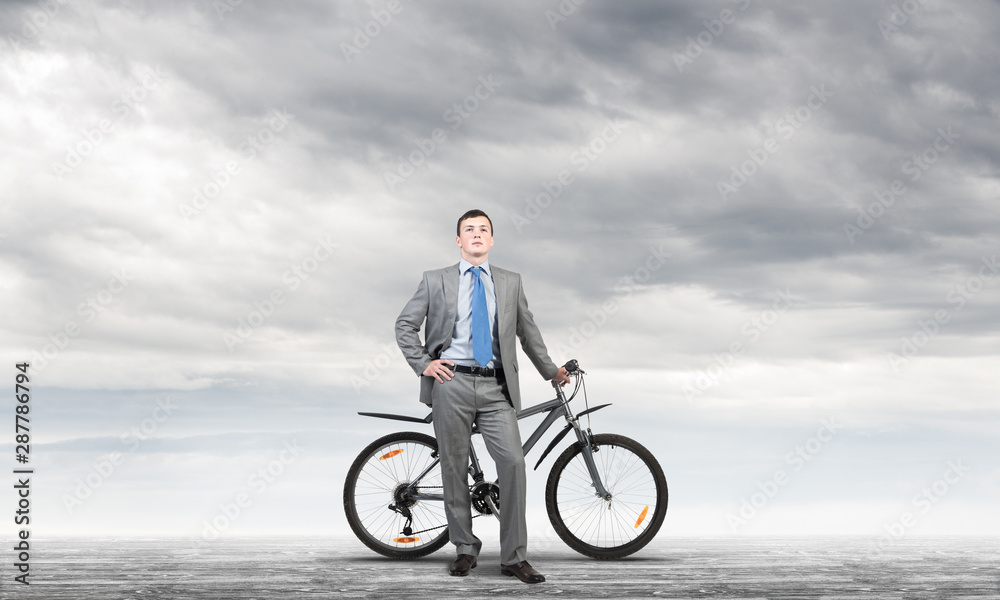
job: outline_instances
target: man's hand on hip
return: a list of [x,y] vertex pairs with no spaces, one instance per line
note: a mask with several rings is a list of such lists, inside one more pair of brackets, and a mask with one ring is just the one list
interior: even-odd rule
[[453,376],[453,372],[444,365],[455,366],[452,361],[445,359],[435,359],[425,369],[421,375],[433,377],[440,383],[442,383],[446,380],[451,380]]

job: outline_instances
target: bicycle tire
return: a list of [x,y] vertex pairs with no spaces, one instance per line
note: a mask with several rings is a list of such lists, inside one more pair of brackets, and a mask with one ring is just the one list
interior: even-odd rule
[[[347,474],[344,490],[344,509],[351,528],[360,541],[375,552],[394,559],[415,559],[435,552],[449,541],[443,502],[414,501],[409,507],[413,517],[412,527],[416,532],[404,537],[402,530],[406,519],[388,506],[399,501],[394,493],[422,472],[433,460],[437,452],[437,440],[429,435],[413,432],[398,432],[381,437],[367,446],[355,459]],[[436,466],[421,482],[427,487],[441,487],[440,467]],[[417,532],[427,532],[429,536],[421,536]],[[416,541],[403,541],[412,538]]]
[[577,442],[565,450],[555,461],[548,477],[545,494],[548,516],[556,532],[565,543],[581,554],[598,559],[617,559],[633,554],[648,544],[658,532],[664,520],[668,502],[667,482],[660,466],[653,455],[644,446],[629,438],[614,434],[595,434],[592,442],[598,449],[594,456],[603,484],[612,497],[610,501],[597,497],[582,454],[583,444]]

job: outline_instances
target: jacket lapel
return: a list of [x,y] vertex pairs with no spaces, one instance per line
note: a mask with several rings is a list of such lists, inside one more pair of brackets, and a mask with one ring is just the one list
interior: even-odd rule
[[502,270],[491,266],[496,296],[497,324],[498,331],[503,331],[503,320],[504,308],[507,297],[507,283],[506,278]]
[[443,285],[446,302],[449,327],[448,328],[449,334],[445,347],[449,346],[457,315],[457,295],[459,286],[460,272],[459,266],[457,263],[445,269]]

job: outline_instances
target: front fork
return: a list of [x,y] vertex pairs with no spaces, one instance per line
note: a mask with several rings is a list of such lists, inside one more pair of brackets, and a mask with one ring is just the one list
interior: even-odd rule
[[589,428],[585,432],[581,427],[579,421],[571,412],[565,394],[560,386],[554,385],[559,399],[563,402],[566,420],[573,428],[579,443],[581,444],[581,451],[585,464],[592,479],[595,490],[595,495],[607,501],[611,501],[612,495],[604,486],[592,454],[597,450],[592,440],[593,435]]
[[574,418],[574,428],[578,439],[581,444],[581,453],[588,470],[592,478],[595,489],[595,495],[607,501],[611,501],[612,495],[604,486],[594,460],[593,454],[597,449],[592,443],[592,432],[588,429],[584,432]]

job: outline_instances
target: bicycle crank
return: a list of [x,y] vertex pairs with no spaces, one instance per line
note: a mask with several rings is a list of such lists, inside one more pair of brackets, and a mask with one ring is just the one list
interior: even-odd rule
[[499,495],[499,486],[494,482],[487,482],[483,481],[473,485],[470,491],[473,508],[482,515],[495,515],[499,520],[499,508],[500,504]]

